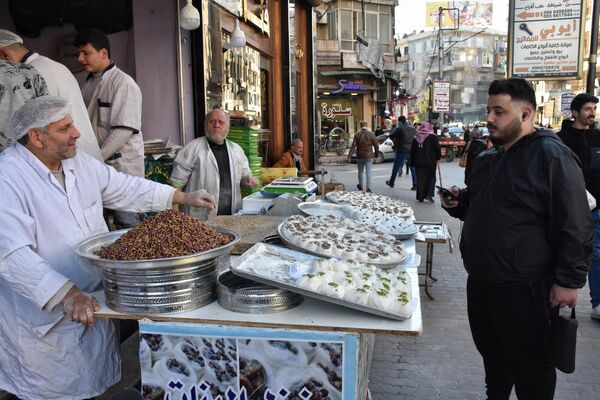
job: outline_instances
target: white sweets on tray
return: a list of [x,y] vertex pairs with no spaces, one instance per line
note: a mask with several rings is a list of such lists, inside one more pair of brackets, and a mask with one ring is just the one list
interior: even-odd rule
[[233,262],[231,269],[236,274],[260,282],[337,304],[398,320],[409,319],[412,313],[412,298],[410,276],[400,268],[383,270],[367,263],[360,263],[349,260],[329,259],[317,257],[282,247],[262,243],[258,243]]

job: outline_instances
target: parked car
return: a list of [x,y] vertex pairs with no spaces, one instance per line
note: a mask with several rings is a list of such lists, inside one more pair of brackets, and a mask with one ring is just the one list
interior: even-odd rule
[[[393,143],[391,139],[389,139],[389,133],[385,133],[377,137],[379,148],[379,153],[375,156],[374,160],[374,164],[378,164],[387,161],[394,160],[395,156],[395,152],[392,148]],[[356,162],[356,151],[354,151],[352,155],[352,162]]]
[[463,135],[464,130],[460,127],[455,127],[451,126],[448,128],[448,132],[450,136],[459,136]]

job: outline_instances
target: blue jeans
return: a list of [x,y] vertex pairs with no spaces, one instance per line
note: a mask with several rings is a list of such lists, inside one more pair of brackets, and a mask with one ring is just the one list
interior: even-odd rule
[[[358,177],[359,185],[362,190],[369,189],[371,188],[372,180],[372,173],[373,159],[357,159],[358,173]],[[363,171],[366,166],[366,189],[364,185]]]
[[394,186],[395,181],[396,177],[397,176],[399,171],[401,171],[404,166],[405,162],[409,159],[410,153],[407,153],[399,151],[395,153],[395,157],[390,180],[389,179],[390,186]]
[[600,305],[600,210],[596,210],[591,213],[595,224],[595,229],[593,241],[593,256],[591,265],[588,276],[591,301],[593,307],[596,307]]

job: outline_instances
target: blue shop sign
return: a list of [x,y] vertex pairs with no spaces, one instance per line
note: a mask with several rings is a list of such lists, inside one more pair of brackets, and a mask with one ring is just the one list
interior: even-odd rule
[[356,84],[351,81],[346,80],[341,78],[338,82],[338,84],[339,88],[331,93],[333,94],[340,93],[345,90],[348,91],[360,91],[364,90],[364,85],[362,84]]

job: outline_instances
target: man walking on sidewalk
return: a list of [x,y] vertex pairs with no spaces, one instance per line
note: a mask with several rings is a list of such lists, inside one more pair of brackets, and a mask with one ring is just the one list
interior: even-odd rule
[[[594,127],[594,119],[599,99],[591,94],[581,93],[572,100],[570,108],[575,120],[572,125],[565,124],[558,135],[569,148],[578,156],[581,163],[587,190],[595,197],[596,203],[600,205],[600,130]],[[589,274],[589,285],[592,308],[591,318],[600,320],[600,210],[597,206],[591,213],[595,224],[595,233],[593,243],[593,256]]]
[[[398,119],[400,124],[390,135],[389,137],[394,143],[393,147],[395,151],[395,157],[390,180],[386,180],[386,185],[392,188],[394,187],[396,177],[410,157],[411,146],[416,132],[415,128],[411,125],[408,124],[405,116],[400,116]],[[413,187],[416,186],[416,178],[413,174]]]
[[[378,154],[379,148],[377,139],[373,132],[368,129],[366,121],[360,121],[360,126],[361,130],[355,134],[348,156],[348,161],[350,162],[354,151],[356,148],[356,156],[358,172],[358,183],[357,188],[362,191],[369,192],[371,191],[372,178],[372,168],[374,155]],[[363,172],[366,167],[366,186],[364,181]]]

